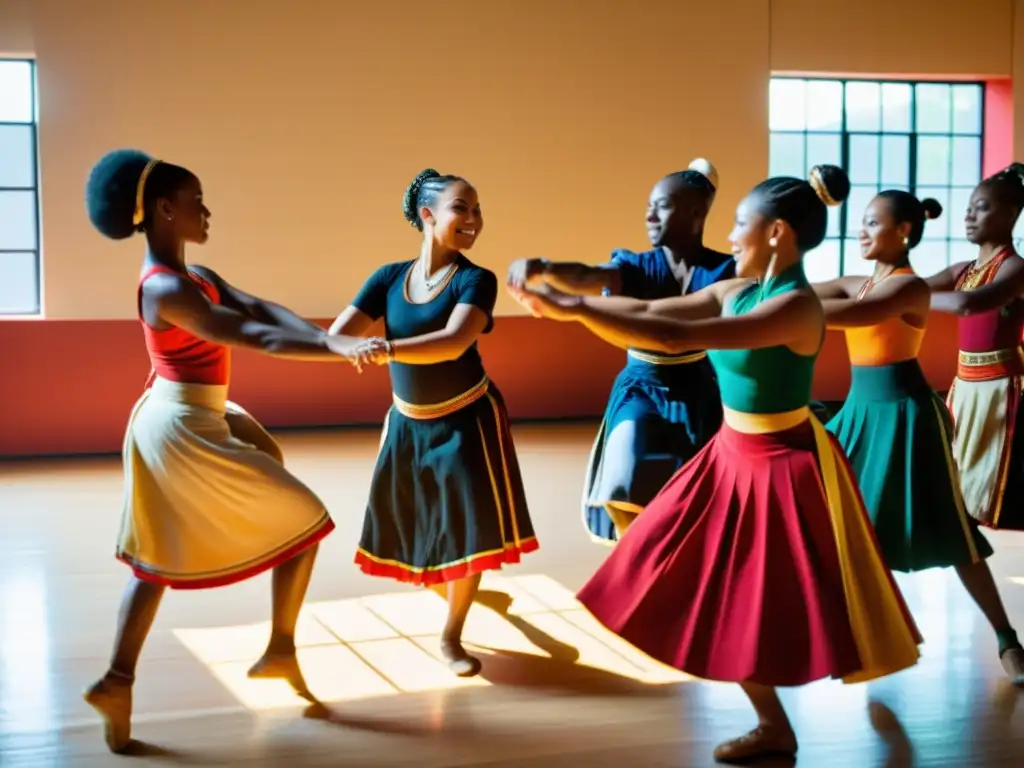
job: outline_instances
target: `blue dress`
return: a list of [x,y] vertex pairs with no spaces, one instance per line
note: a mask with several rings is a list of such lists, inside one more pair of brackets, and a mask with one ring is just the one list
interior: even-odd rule
[[[582,503],[585,527],[596,542],[614,543],[619,535],[604,505],[613,501],[637,514],[652,500],[674,473],[703,447],[721,426],[722,412],[716,376],[703,350],[674,357],[642,350],[629,350],[626,366],[616,378],[590,458]],[[665,254],[660,248],[638,254],[624,249],[614,251],[609,264],[620,269],[621,295],[649,301],[681,296],[681,285],[672,273]],[[706,248],[695,267],[686,294],[694,293],[717,282],[735,277],[735,263],[732,257]]]
[[[456,360],[427,364],[389,363],[394,402],[385,419],[380,449],[373,475],[356,562],[366,574],[429,586],[463,578],[519,561],[521,555],[539,548],[530,517],[503,397],[486,373],[475,342]],[[374,320],[384,318],[386,339],[410,338],[443,329],[456,305],[467,304],[482,310],[489,318],[484,333],[491,331],[498,286],[495,274],[461,257],[431,300],[419,303],[410,301],[407,285],[415,260],[385,265],[373,274],[351,304]]]

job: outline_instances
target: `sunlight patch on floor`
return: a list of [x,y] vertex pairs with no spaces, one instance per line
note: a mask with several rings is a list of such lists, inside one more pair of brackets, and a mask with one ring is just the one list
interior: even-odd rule
[[[428,590],[384,594],[346,600],[307,604],[300,618],[296,639],[304,675],[312,691],[325,702],[384,696],[410,692],[488,686],[488,660],[519,659],[550,660],[552,676],[578,671],[655,685],[687,681],[689,676],[652,660],[602,627],[562,584],[542,574],[511,577],[488,573],[483,578],[479,603],[470,612],[463,638],[469,650],[478,652],[485,664],[482,676],[466,679],[455,677],[440,658],[439,633],[445,622],[447,607],[443,599]],[[240,702],[254,711],[305,705],[283,681],[247,679],[246,672],[263,651],[269,632],[269,621],[239,626],[174,629],[174,635],[221,681]]]

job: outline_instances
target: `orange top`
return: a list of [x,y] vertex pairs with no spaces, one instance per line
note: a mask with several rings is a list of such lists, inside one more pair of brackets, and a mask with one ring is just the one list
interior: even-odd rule
[[[851,364],[855,366],[882,366],[916,358],[921,347],[925,333],[925,327],[918,328],[909,324],[900,316],[895,316],[875,325],[845,329],[845,335]],[[858,295],[858,301],[865,296],[874,284],[869,278]],[[915,274],[909,266],[893,270],[892,274]]]
[[[153,328],[146,323],[141,310],[141,298],[142,286],[149,277],[157,273],[179,274],[170,268],[158,266],[149,269],[141,277],[139,285],[139,316],[143,326],[145,341],[152,367],[150,382],[154,375],[175,382],[215,385],[227,385],[230,377],[230,351],[228,347],[207,341],[177,327],[160,330]],[[220,292],[215,286],[189,270],[188,275],[211,301],[216,304],[220,303]]]

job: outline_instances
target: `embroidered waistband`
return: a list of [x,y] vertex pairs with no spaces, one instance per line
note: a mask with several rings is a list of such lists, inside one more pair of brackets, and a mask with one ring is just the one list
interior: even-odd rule
[[966,381],[986,381],[999,379],[1024,373],[1024,361],[1021,354],[1021,349],[1017,347],[986,352],[970,352],[960,351],[958,357],[957,378]]
[[627,349],[628,356],[634,359],[656,365],[676,365],[692,363],[706,358],[708,354],[704,351],[695,352],[682,355],[665,355],[632,349]]
[[454,413],[471,404],[485,395],[489,387],[489,381],[485,376],[479,383],[467,391],[441,403],[433,404],[414,404],[408,403],[393,395],[393,402],[395,407],[402,415],[413,419],[426,420],[440,418]]

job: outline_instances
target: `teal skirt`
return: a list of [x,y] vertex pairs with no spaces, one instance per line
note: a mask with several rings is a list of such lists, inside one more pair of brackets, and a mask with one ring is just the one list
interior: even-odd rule
[[973,519],[966,512],[951,451],[952,423],[945,405],[928,384],[916,359],[890,365],[852,367],[852,386],[843,407],[825,427],[834,434],[850,460],[888,567],[894,571],[908,572],[973,563],[989,557],[993,550]]

